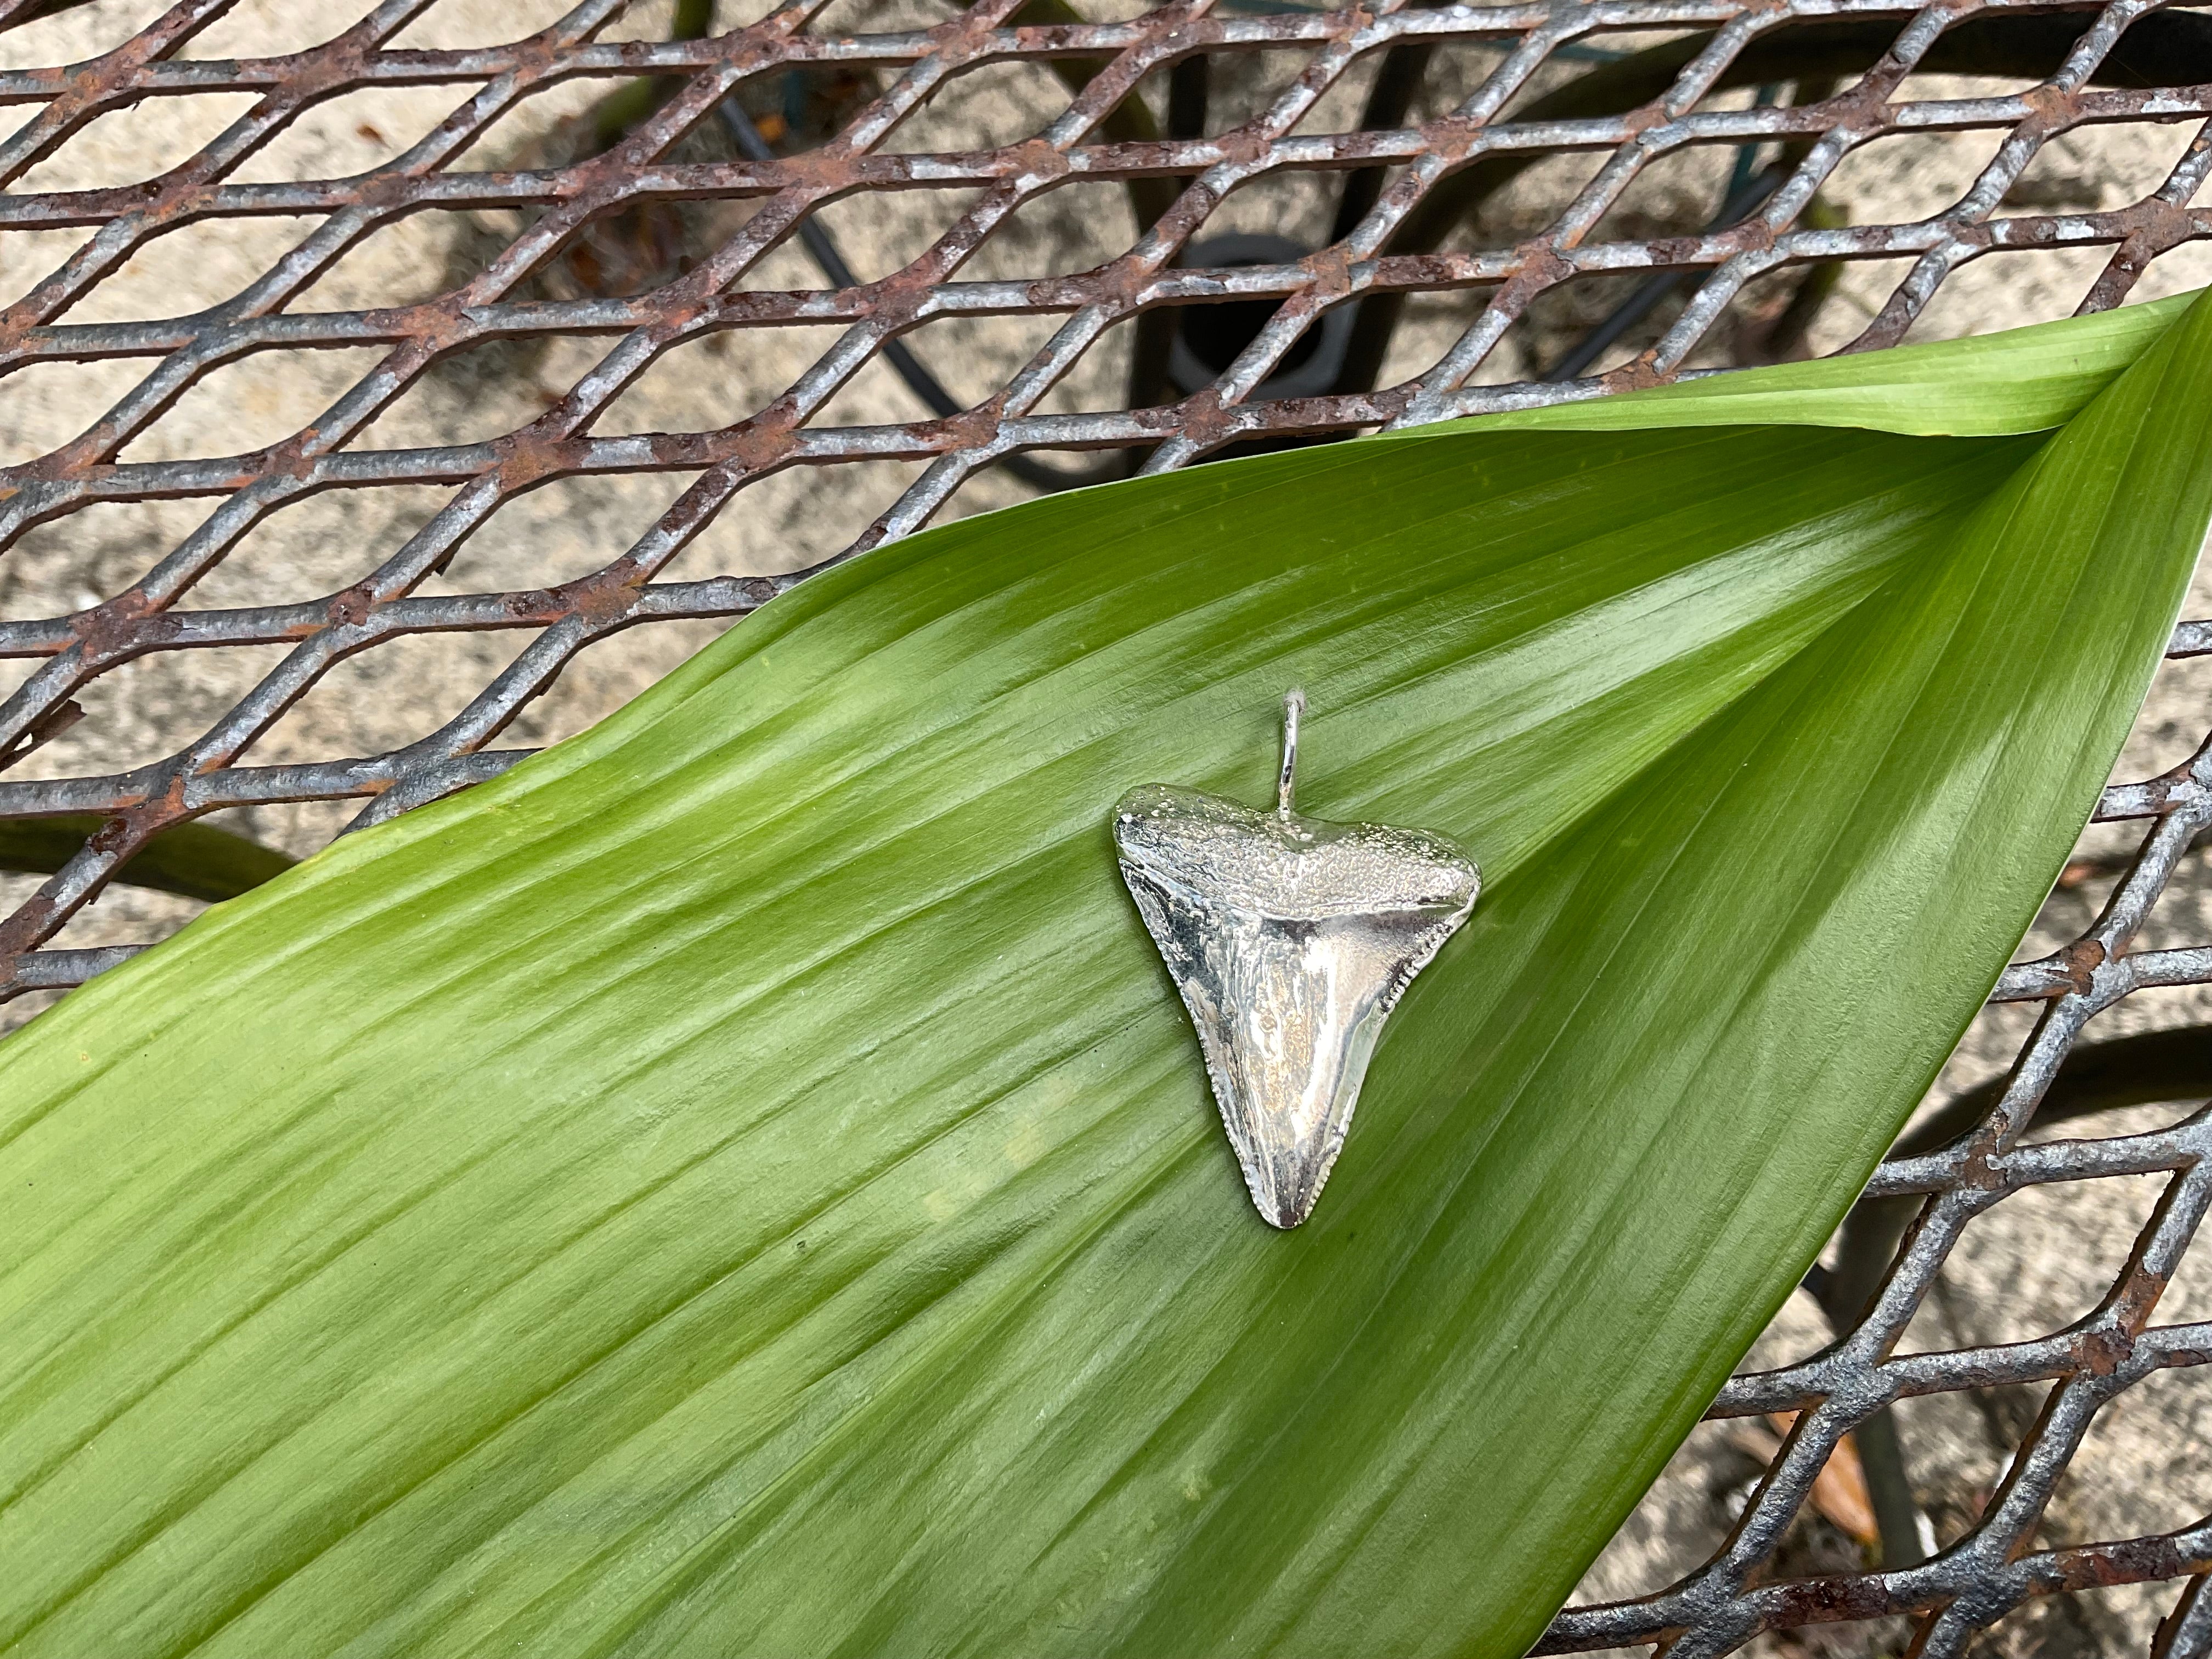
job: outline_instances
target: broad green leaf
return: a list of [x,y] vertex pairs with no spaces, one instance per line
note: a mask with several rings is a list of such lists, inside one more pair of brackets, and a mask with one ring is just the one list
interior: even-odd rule
[[[15,1656],[1519,1654],[1804,1268],[1986,993],[2068,853],[2148,682],[2212,508],[2212,305],[2198,303],[2049,436],[1917,437],[1815,424],[1550,432],[1475,427],[1267,457],[1046,500],[883,548],[781,599],[616,717],[495,782],[343,842],[74,995],[0,1050],[0,1644]],[[1131,785],[1157,780],[1266,799],[1280,691],[1308,691],[1301,808],[1442,830],[1482,860],[1486,896],[1396,1012],[1315,1219],[1283,1235],[1252,1213],[1208,1099],[1194,1038],[1112,866],[1106,814]],[[1804,409],[1765,402],[1762,421],[1996,422],[2010,349],[2031,368],[2099,325],[1977,344],[1978,392],[1915,381],[1911,358],[1806,370]]]
[[[1702,376],[1626,395],[1516,410],[1455,425],[1497,429],[1595,430],[1759,422],[1854,427],[1923,435],[2001,435],[2053,428],[2073,418],[2194,302],[2192,294],[2075,319],[1904,349]],[[1431,427],[1388,435],[1384,441],[1421,439],[1444,428]]]

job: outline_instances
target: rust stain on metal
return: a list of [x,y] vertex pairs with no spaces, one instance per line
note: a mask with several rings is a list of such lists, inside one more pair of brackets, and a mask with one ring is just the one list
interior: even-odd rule
[[70,617],[70,629],[84,657],[102,663],[118,663],[173,637],[181,630],[178,620],[155,609],[141,592],[127,592]]
[[367,584],[358,584],[333,596],[325,610],[328,625],[336,629],[356,628],[368,620],[375,603],[375,593]]
[[785,459],[794,450],[790,410],[772,409],[754,420],[741,423],[734,429],[727,451],[730,459],[750,473],[766,472]]
[[130,820],[125,817],[118,817],[106,821],[88,840],[87,845],[90,851],[103,854],[112,854],[122,849],[130,841]]
[[514,494],[561,474],[563,447],[559,441],[534,432],[525,431],[510,434],[494,441],[492,448],[498,458],[496,473],[503,492]]
[[2111,1302],[2110,1318],[2130,1340],[2141,1334],[2169,1285],[2170,1275],[2140,1265],[2129,1271]]
[[1350,249],[1340,244],[1333,244],[1303,258],[1299,264],[1314,279],[1310,293],[1317,301],[1340,297],[1350,292],[1352,258]]
[[1601,380],[1608,394],[1650,388],[1666,383],[1671,378],[1657,368],[1655,350],[1646,350],[1616,369],[1607,372]]
[[2107,1328],[2093,1329],[2083,1334],[2075,1342],[2078,1362],[2089,1376],[2111,1376],[2130,1358],[2133,1344],[2129,1333]]
[[2094,992],[2095,971],[2106,961],[2106,949],[2101,942],[2093,938],[2080,939],[2056,954],[2062,971],[2075,994],[2088,996]]
[[1539,240],[1526,244],[1518,251],[1518,267],[1492,295],[1489,304],[1494,309],[1510,313],[1522,312],[1536,295],[1576,275],[1576,268],[1547,241]]
[[1066,150],[1039,136],[1015,146],[1006,155],[1011,166],[1008,170],[1013,175],[1044,181],[1068,177],[1073,165]]

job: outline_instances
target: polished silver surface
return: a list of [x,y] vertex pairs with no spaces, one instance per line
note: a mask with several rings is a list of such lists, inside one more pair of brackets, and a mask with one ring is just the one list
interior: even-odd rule
[[1407,985],[1470,913],[1480,888],[1477,866],[1446,839],[1422,832],[1374,824],[1337,824],[1298,816],[1291,810],[1302,694],[1287,696],[1278,807],[1271,813],[1199,792],[1152,783],[1129,793],[1115,809],[1114,832],[1123,875],[1196,1028],[1215,1098],[1255,1206],[1270,1224],[1288,1230],[1308,1218],[1340,1150],[1382,1024]]

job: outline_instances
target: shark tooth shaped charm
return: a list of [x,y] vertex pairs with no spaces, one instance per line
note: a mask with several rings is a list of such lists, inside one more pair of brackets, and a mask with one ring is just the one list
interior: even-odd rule
[[1196,1028],[1214,1096],[1256,1209],[1274,1227],[1294,1228],[1309,1217],[1342,1146],[1381,1028],[1407,985],[1469,915],[1480,888],[1476,864],[1443,837],[1384,825],[1332,823],[1298,816],[1291,810],[1302,692],[1287,695],[1278,809],[1270,813],[1201,793],[1153,783],[1132,791],[1115,806],[1112,826],[1122,874]]

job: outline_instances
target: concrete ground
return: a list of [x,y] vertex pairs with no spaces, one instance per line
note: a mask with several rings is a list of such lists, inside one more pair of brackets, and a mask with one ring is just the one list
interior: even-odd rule
[[[2056,1330],[2094,1305],[2156,1195],[2148,1179],[2049,1188],[2010,1199],[1973,1226],[1906,1345],[1936,1348]],[[2108,1408],[2061,1490],[2041,1537],[2056,1543],[2169,1529],[2212,1509],[2212,1376],[2182,1371],[2156,1378]],[[434,729],[513,658],[521,635],[422,637],[384,647],[340,667],[252,750],[260,763],[369,754]],[[210,607],[321,596],[354,581],[440,506],[446,490],[411,486],[314,496],[265,520],[189,600]],[[261,649],[158,654],[107,675],[82,698],[88,717],[19,769],[29,778],[106,771],[162,756],[206,727],[276,659]],[[513,501],[425,592],[542,586],[617,556],[689,480],[655,477],[559,482]],[[796,569],[838,550],[919,473],[910,465],[878,463],[783,473],[743,494],[667,575]],[[1768,1443],[1754,1425],[1701,1426],[1586,1580],[1584,1600],[1647,1591],[1698,1562],[1722,1538]],[[369,350],[258,355],[212,374],[124,453],[126,459],[234,453],[284,435],[313,417],[378,358]],[[96,507],[39,529],[0,563],[0,615],[23,618],[70,612],[131,580],[203,519],[210,504],[187,501]],[[600,342],[489,346],[432,372],[353,443],[357,449],[471,440],[507,431],[548,407],[606,348]],[[670,354],[596,424],[599,434],[718,427],[768,403],[834,339],[834,330],[728,332]],[[230,297],[313,227],[286,218],[188,227],[160,239],[68,314],[71,322],[176,315]],[[329,310],[420,299],[472,275],[522,227],[522,214],[426,212],[361,244],[290,308]],[[2037,1389],[1912,1401],[1901,1414],[1909,1467],[1939,1539],[1970,1524],[2039,1402]],[[454,88],[362,92],[319,107],[237,177],[338,177],[398,154],[460,101]],[[17,186],[52,191],[146,179],[206,141],[251,100],[206,96],[107,115]],[[589,650],[501,741],[534,746],[574,733],[621,705],[715,635],[715,624],[682,622],[636,629]],[[2061,137],[2022,179],[2012,199],[2040,210],[2116,206],[2152,189],[2189,139],[2187,125],[2146,125]],[[1855,223],[1916,217],[1953,202],[1996,147],[1994,135],[1892,138],[1850,158],[1826,194]],[[1972,333],[2069,313],[2102,262],[2095,252],[1990,258],[1948,283],[1913,338]],[[967,267],[978,277],[1079,270],[1127,246],[1135,227],[1118,186],[1067,189],[1027,209]],[[590,260],[564,259],[524,290],[544,296],[642,287],[741,225],[750,209],[730,204],[599,232]],[[1023,137],[1065,104],[1049,73],[1024,65],[956,79],[893,140],[902,150],[963,148]],[[0,463],[35,457],[79,430],[133,383],[143,366],[122,362],[37,368],[0,382]],[[2016,1656],[2142,1652],[2171,1588],[2040,1602],[1992,1633],[1983,1651]],[[938,235],[969,198],[924,191],[838,204],[824,217],[863,279],[891,270]],[[984,398],[1045,337],[1048,324],[935,323],[911,341],[958,397]],[[1547,297],[1476,375],[1487,382],[1537,374],[1615,306],[1634,279],[1586,281]],[[1614,211],[1601,237],[1684,230],[1711,215],[1733,156],[1705,151],[1658,166]],[[2212,720],[2212,665],[2168,665],[2116,775],[2148,776],[2188,754]],[[483,140],[460,167],[543,163],[571,154],[596,90],[574,82],[530,99]],[[70,61],[108,46],[160,11],[156,0],[105,0],[0,37],[0,65]],[[313,44],[362,9],[247,0],[188,49],[192,57],[258,54]],[[1334,204],[1325,179],[1305,173],[1232,195],[1213,228],[1323,240]],[[399,42],[455,46],[512,39],[563,10],[561,0],[441,0]],[[1524,173],[1469,236],[1505,245],[1538,231],[1597,161],[1564,156]],[[182,926],[197,905],[119,887],[64,933],[65,945],[146,939]],[[1824,352],[1852,338],[1903,273],[1893,262],[1850,266],[1808,341]],[[1412,303],[1385,380],[1418,374],[1466,326],[1475,302],[1460,295]],[[229,826],[303,854],[324,843],[353,809],[309,804],[227,813]],[[2008,1008],[1987,1013],[1964,1041],[1935,1098],[2002,1072],[2031,1016]],[[823,423],[900,421],[928,412],[880,362],[837,394]],[[1048,410],[1115,407],[1129,349],[1125,331],[1103,341],[1050,398]],[[2193,854],[2152,929],[2159,944],[2211,938],[2212,868]],[[86,233],[0,233],[0,302],[22,294]],[[1260,107],[1300,61],[1275,53],[1216,73],[1216,126]],[[2205,1019],[2205,991],[2144,992],[2100,1019],[2091,1036]],[[1902,1631],[1853,1626],[1768,1638],[1760,1651],[1824,1656],[1900,1651]],[[1783,1565],[1799,1572],[1860,1565],[1861,1547],[1815,1516],[1800,1523]],[[1781,293],[1761,293],[1694,360],[1716,365],[1756,356]],[[2057,893],[2025,951],[2069,938],[2092,916],[2109,876]],[[823,27],[898,27],[944,15],[920,0],[842,0]],[[1826,1334],[1801,1294],[1759,1345],[1759,1364],[1811,1352]],[[2197,246],[2160,260],[2135,297],[2175,293],[2212,278],[2212,249]],[[1439,62],[1425,108],[1449,108],[1496,60],[1475,50]],[[2212,1268],[2197,1260],[2171,1291],[2160,1320],[2212,1314]],[[821,286],[804,253],[781,248],[744,278],[759,289]],[[1031,493],[1000,469],[965,488],[947,516],[1002,507]],[[1365,91],[1364,69],[1309,121],[1316,130],[1352,124]],[[671,0],[654,0],[612,33],[647,37],[665,30]],[[1921,76],[1907,94],[1960,96],[1996,84]],[[2179,1105],[2113,1115],[2111,1129],[2172,1121]],[[1655,338],[1679,298],[1623,343],[1624,354]],[[0,875],[0,902],[12,908],[37,883]],[[2212,580],[2200,580],[2190,614],[2212,617]],[[2109,854],[2124,833],[2094,830],[2084,850]],[[726,154],[711,132],[687,142],[689,155]],[[28,666],[0,662],[0,692]],[[1141,7],[1086,5],[1100,19]]]

